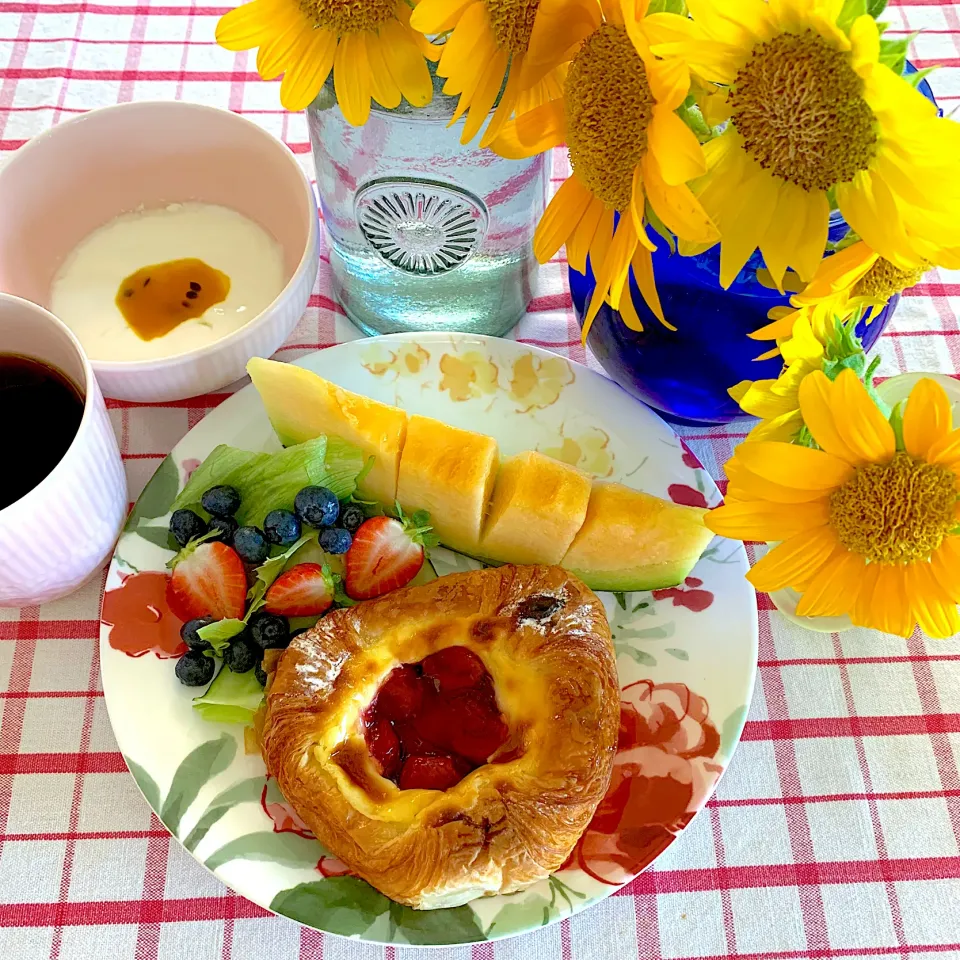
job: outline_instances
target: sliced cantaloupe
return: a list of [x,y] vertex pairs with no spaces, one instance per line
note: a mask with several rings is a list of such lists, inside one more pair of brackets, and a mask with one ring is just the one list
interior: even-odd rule
[[484,513],[496,476],[499,458],[496,441],[487,436],[453,427],[433,419],[411,414],[407,424],[406,439],[400,460],[396,498],[405,511],[429,510],[432,527],[442,543],[455,550],[474,555],[478,550]]
[[480,544],[480,555],[487,559],[516,563],[560,563],[585,518],[591,490],[591,479],[576,468],[535,451],[529,451],[507,459],[500,465]]
[[650,590],[677,585],[688,575],[713,536],[702,521],[706,510],[675,504],[615,483],[595,481],[584,522],[561,562],[562,567],[578,576],[594,590],[629,591]]
[[348,391],[301,367],[254,357],[248,363],[247,370],[262,399],[272,424],[281,442],[288,446],[321,435],[335,435],[360,448],[364,454],[375,458],[371,469],[358,486],[358,496],[392,506],[396,498],[398,468],[406,431],[407,416],[404,411]]

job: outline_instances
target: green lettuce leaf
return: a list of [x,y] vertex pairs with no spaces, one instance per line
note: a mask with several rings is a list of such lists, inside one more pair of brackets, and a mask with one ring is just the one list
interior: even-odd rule
[[263,605],[266,592],[284,569],[289,560],[306,544],[310,542],[316,542],[319,535],[319,531],[313,531],[302,536],[287,549],[269,558],[256,568],[254,572],[255,580],[247,595],[249,605],[245,618],[246,622]]
[[245,620],[231,618],[217,621],[200,628],[197,632],[200,638],[210,643],[215,654],[221,655],[228,645],[231,639],[242,632],[246,626]]
[[295,495],[306,485],[326,486],[341,499],[346,499],[355,492],[357,477],[365,467],[364,458],[360,450],[335,437],[327,438],[322,436],[271,454],[249,452],[225,445],[217,446],[195,471],[172,505],[173,510],[198,505],[203,492],[213,486],[223,484],[235,487],[241,495],[242,502],[237,517],[239,523],[261,526],[267,513],[274,509],[293,509]]
[[222,667],[213,682],[203,695],[194,699],[193,708],[207,721],[221,723],[237,723],[248,725],[252,723],[254,715],[263,700],[264,692],[252,669],[242,674],[235,673],[226,667]]

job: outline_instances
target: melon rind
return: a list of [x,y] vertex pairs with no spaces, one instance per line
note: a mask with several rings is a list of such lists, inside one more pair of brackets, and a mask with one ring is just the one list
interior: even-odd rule
[[561,566],[581,579],[594,590],[615,591],[645,591],[673,586],[681,583],[693,568],[713,536],[703,523],[704,509],[675,504],[612,482],[594,482],[584,523],[561,562]]

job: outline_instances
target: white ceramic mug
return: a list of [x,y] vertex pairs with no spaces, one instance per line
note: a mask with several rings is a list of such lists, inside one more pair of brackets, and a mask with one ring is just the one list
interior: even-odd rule
[[42,603],[64,595],[79,587],[108,559],[122,528],[128,505],[126,480],[117,442],[90,363],[72,332],[52,314],[31,302],[0,293],[0,354],[13,354],[39,360],[61,371],[76,385],[85,401],[78,432],[60,462],[31,491],[0,511],[0,606],[20,606]]

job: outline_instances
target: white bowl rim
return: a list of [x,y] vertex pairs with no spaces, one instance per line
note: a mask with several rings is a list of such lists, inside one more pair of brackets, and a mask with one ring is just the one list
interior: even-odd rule
[[[37,146],[41,145],[61,128],[87,120],[90,116],[135,109],[159,107],[177,109],[181,108],[229,116],[269,142],[283,153],[285,159],[295,170],[310,201],[312,214],[307,239],[300,259],[291,277],[274,299],[259,313],[236,330],[209,344],[176,354],[154,358],[135,360],[99,360],[89,357],[89,362],[95,372],[133,372],[169,368],[187,360],[199,359],[217,352],[225,345],[239,341],[257,327],[264,325],[275,307],[293,285],[304,269],[308,258],[316,255],[319,229],[318,208],[313,188],[296,158],[286,144],[252,121],[231,110],[184,100],[149,99],[124,102],[93,109],[49,128],[32,138],[14,153],[6,165],[0,169],[0,176]],[[36,305],[50,313],[48,308]]]

